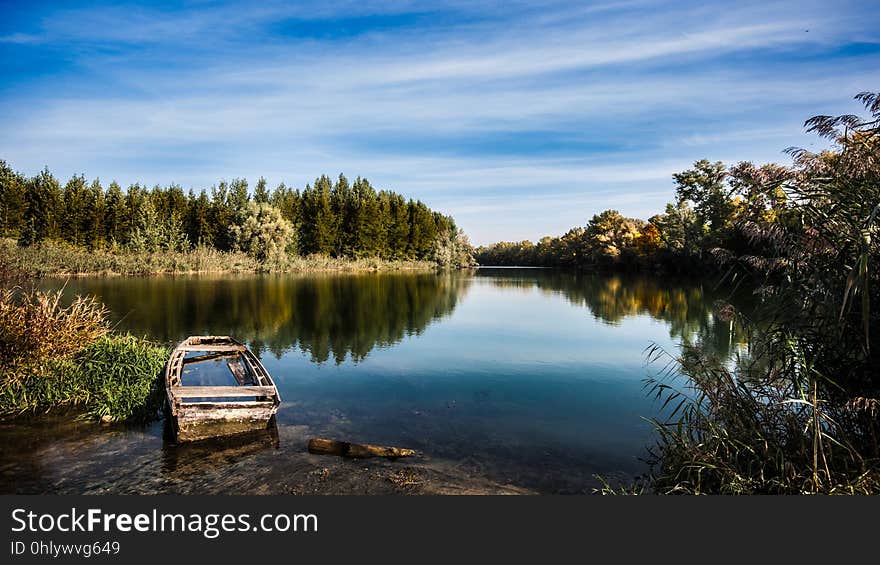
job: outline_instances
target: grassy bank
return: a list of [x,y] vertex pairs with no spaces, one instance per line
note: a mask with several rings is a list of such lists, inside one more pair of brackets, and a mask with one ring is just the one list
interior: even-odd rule
[[103,421],[145,421],[155,416],[161,406],[162,396],[159,377],[168,354],[167,349],[130,335],[111,332],[107,322],[107,311],[102,305],[89,298],[79,298],[66,308],[60,304],[61,292],[51,293],[8,289],[0,292],[0,415],[12,415],[30,411],[43,411],[62,406],[80,405],[90,416]]
[[90,250],[65,244],[51,243],[22,247],[11,239],[0,240],[0,263],[5,269],[29,277],[53,276],[186,274],[199,273],[290,272],[335,272],[414,270],[430,270],[436,268],[436,264],[428,261],[400,261],[375,258],[352,259],[315,255],[303,257],[298,255],[284,256],[273,261],[261,262],[244,253],[226,252],[207,247],[200,247],[182,252],[164,251],[146,253],[120,252],[105,250]]

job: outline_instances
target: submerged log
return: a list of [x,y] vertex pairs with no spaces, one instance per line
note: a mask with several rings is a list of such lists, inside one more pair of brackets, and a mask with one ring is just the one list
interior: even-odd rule
[[333,440],[315,438],[308,441],[308,451],[313,454],[332,455],[354,458],[384,457],[389,458],[395,458],[411,456],[415,454],[415,450],[395,447],[378,446],[363,444],[358,444]]

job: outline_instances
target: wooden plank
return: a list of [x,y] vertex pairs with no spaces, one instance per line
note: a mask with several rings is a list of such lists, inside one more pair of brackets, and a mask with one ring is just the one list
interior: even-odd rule
[[184,358],[183,361],[184,364],[189,364],[232,357],[238,357],[240,352],[234,351],[227,352],[223,351],[219,352],[209,352],[205,354],[192,357]]
[[[243,354],[244,359],[251,371],[254,376],[256,377],[258,385],[265,386],[266,384],[260,372],[249,357],[254,356],[251,352],[248,351]],[[252,355],[247,355],[250,353]]]
[[177,351],[190,352],[211,352],[230,351],[228,352],[237,351],[245,351],[246,347],[242,345],[231,345],[186,345],[177,348]]
[[246,382],[250,381],[257,386],[262,386],[263,383],[259,382],[252,382],[255,380],[250,378],[241,360],[241,356],[236,354],[236,359],[233,361],[227,361],[227,367],[240,386],[244,386]]
[[191,407],[195,407],[199,408],[206,407],[212,408],[211,412],[217,412],[212,409],[241,408],[251,408],[264,407],[271,408],[273,404],[273,400],[250,400],[246,401],[242,400],[227,400],[223,401],[202,401],[188,402],[181,404],[184,410]]
[[274,396],[276,391],[275,387],[259,386],[171,386],[171,394],[178,398],[207,397],[236,397],[259,396]]

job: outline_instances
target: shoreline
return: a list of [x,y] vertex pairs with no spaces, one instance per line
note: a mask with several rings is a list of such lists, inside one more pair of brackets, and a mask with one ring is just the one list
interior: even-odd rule
[[62,278],[190,275],[214,274],[221,275],[250,274],[400,272],[430,272],[441,268],[436,262],[404,259],[358,258],[339,258],[321,255],[287,256],[272,262],[259,262],[244,253],[223,251],[207,248],[198,248],[182,252],[162,251],[147,253],[120,253],[109,250],[91,250],[56,244],[22,247],[9,240],[0,241],[0,281],[27,278]]

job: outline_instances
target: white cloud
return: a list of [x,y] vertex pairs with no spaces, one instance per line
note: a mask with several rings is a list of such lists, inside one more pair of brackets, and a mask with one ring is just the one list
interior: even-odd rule
[[[169,183],[203,188],[224,177],[265,175],[273,184],[283,180],[298,187],[322,173],[364,174],[376,184],[415,196],[454,215],[477,243],[559,233],[601,209],[618,206],[625,214],[647,216],[671,196],[670,175],[698,158],[780,160],[780,149],[804,141],[799,124],[812,114],[852,111],[851,95],[876,85],[880,72],[866,57],[784,62],[783,51],[805,56],[871,32],[847,10],[831,11],[820,2],[781,7],[759,2],[730,11],[699,5],[671,9],[663,3],[621,2],[589,7],[504,5],[505,18],[471,18],[460,24],[380,32],[334,41],[273,37],[260,41],[260,27],[286,17],[332,17],[276,2],[239,15],[235,6],[168,14],[143,9],[129,12],[84,10],[47,19],[41,34],[0,37],[5,42],[61,42],[76,47],[79,75],[53,78],[19,96],[11,89],[0,95],[0,156],[30,174],[47,165],[63,176],[78,172],[124,182]],[[361,6],[356,13],[400,13],[414,9],[405,3]],[[105,52],[82,47],[106,42],[139,47]],[[450,9],[481,10],[468,3]]]

